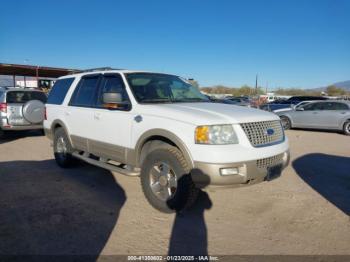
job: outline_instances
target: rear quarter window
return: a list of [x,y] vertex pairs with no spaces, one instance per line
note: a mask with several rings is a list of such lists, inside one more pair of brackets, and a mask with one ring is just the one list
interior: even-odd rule
[[38,100],[46,104],[47,98],[45,94],[46,93],[35,91],[8,91],[6,95],[6,102],[9,103],[25,103],[32,100]]
[[56,81],[50,92],[47,100],[47,104],[54,104],[58,105],[62,104],[68,91],[72,84],[74,80],[74,78],[64,78],[66,79],[61,79]]

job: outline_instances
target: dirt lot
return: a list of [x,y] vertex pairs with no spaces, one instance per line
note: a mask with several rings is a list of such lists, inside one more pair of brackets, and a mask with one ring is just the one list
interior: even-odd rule
[[135,254],[200,253],[208,252],[213,255],[238,254],[350,254],[350,138],[336,133],[292,130],[286,133],[290,140],[292,160],[282,177],[271,182],[238,189],[209,190],[201,195],[200,200],[194,209],[178,215],[168,215],[160,213],[149,206],[142,193],[138,178],[126,177],[84,164],[72,169],[63,170],[57,167],[54,161],[49,141],[45,137],[33,135],[17,135],[0,142],[0,254],[123,254]]

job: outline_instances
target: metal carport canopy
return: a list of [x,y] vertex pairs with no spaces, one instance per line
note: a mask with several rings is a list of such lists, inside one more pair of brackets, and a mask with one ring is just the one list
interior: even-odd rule
[[81,70],[73,69],[59,68],[40,66],[27,65],[11,64],[0,63],[0,75],[24,76],[36,77],[40,77],[57,78],[66,75],[79,72]]

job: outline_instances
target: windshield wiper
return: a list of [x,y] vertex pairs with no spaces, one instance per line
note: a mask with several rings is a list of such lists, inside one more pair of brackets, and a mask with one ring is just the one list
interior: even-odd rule
[[140,102],[145,103],[159,103],[170,102],[171,104],[172,100],[168,99],[158,98],[160,99],[144,99]]
[[176,99],[172,101],[174,102],[209,102],[209,100],[207,100],[200,98],[187,98],[183,99]]

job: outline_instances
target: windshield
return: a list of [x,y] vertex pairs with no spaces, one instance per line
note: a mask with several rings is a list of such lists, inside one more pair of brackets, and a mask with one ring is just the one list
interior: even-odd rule
[[164,103],[187,102],[209,102],[210,100],[195,87],[189,83],[179,77],[171,75],[150,73],[130,73],[125,75],[129,85],[137,101],[141,103]]

